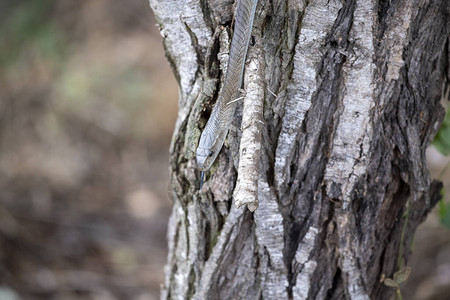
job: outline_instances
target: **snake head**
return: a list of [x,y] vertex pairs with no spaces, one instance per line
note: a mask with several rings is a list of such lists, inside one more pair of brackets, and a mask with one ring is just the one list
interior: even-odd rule
[[205,171],[209,169],[214,162],[218,155],[223,145],[225,138],[227,134],[228,130],[210,130],[206,127],[201,136],[196,153],[197,166],[200,171]]
[[217,157],[224,143],[228,130],[229,125],[231,122],[231,118],[234,114],[234,110],[231,110],[227,107],[220,109],[221,105],[217,103],[214,107],[210,117],[201,135],[199,143],[196,152],[197,167],[201,171],[205,171],[209,169]]
[[196,157],[198,170],[205,171],[209,169],[213,163],[217,155],[213,149],[214,148],[215,140],[211,135],[208,134],[202,133],[198,147],[196,151]]

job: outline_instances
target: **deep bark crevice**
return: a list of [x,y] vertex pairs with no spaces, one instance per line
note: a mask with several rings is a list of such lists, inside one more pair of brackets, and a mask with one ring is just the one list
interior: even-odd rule
[[327,298],[330,299],[341,299],[343,292],[343,281],[341,269],[338,267],[336,271],[333,275],[331,288],[327,291]]
[[391,13],[392,0],[378,0],[378,10],[377,15],[378,27],[377,40],[380,40],[383,36],[386,29],[386,19]]

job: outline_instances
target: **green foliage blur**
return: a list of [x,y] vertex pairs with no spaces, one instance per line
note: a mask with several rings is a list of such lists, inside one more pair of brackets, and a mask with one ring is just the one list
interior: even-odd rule
[[[448,109],[446,113],[445,117],[432,143],[433,146],[441,153],[446,156],[450,155],[450,109]],[[438,204],[438,212],[440,221],[443,226],[450,229],[450,203],[445,202],[445,189],[443,188],[441,192],[441,199]],[[444,167],[442,174],[448,169],[448,165]]]
[[450,109],[448,109],[446,113],[445,117],[434,139],[432,144],[436,147],[436,149],[444,155],[446,156],[450,155]]
[[438,204],[438,208],[439,218],[442,225],[449,229],[450,229],[450,205],[449,203],[445,203],[445,191],[443,188],[441,191],[441,197],[442,197]]
[[28,2],[20,1],[9,5],[14,6],[11,10],[11,14],[5,15],[0,24],[0,36],[2,40],[0,44],[0,64],[4,70],[9,72],[18,67],[27,60],[26,56],[31,55],[38,56],[55,67],[61,64],[67,51],[67,40],[62,32],[58,27],[54,19],[50,18],[51,9],[54,4],[55,0],[41,0]]

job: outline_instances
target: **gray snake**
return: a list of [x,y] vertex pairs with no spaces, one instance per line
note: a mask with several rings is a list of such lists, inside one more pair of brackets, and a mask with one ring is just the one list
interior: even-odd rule
[[246,56],[251,35],[254,17],[258,0],[238,0],[236,11],[234,29],[224,83],[210,117],[201,135],[199,143],[196,152],[197,168],[202,171],[201,182],[202,186],[204,172],[210,168],[221,150],[234,115],[237,104],[237,100],[240,96],[240,90],[242,82]]

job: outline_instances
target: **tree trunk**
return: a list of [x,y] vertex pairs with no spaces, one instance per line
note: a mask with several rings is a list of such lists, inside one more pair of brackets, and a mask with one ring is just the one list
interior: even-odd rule
[[[435,134],[443,117],[443,109],[439,102],[445,78],[449,78],[449,5],[447,0],[344,0],[259,0],[244,78],[245,99],[238,108],[225,145],[209,173],[201,191],[195,161],[195,151],[200,135],[218,95],[226,66],[234,9],[233,0],[149,0],[158,21],[167,55],[179,84],[179,111],[171,147],[171,187],[174,204],[168,227],[169,253],[161,299],[387,299],[395,290],[381,282],[382,275],[387,278],[405,267],[415,230],[439,198],[441,183],[431,182],[425,159],[425,150]],[[249,205],[259,205],[254,214],[244,207],[235,208],[236,199]]]

